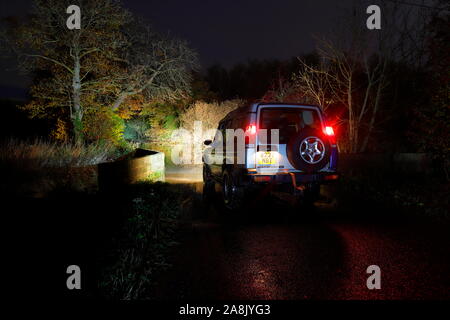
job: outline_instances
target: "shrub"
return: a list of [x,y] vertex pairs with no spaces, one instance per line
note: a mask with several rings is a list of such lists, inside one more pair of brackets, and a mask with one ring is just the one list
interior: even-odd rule
[[136,118],[135,119],[131,119],[125,122],[124,135],[124,139],[127,141],[140,144],[148,141],[150,136],[150,126],[146,118]]
[[219,121],[223,118],[230,112],[243,105],[244,101],[236,99],[237,100],[230,100],[222,102],[207,103],[199,100],[189,107],[181,114],[180,119],[181,127],[192,132],[194,129],[194,125],[195,121],[202,121],[202,126],[203,132],[209,131],[208,135],[203,137],[203,139],[212,139],[213,135],[212,133],[214,129],[217,129]]
[[181,106],[177,104],[165,103],[155,103],[149,105],[143,110],[142,115],[148,119],[150,127],[149,136],[149,140],[154,141],[163,142],[167,142],[173,130],[179,127],[179,114]]
[[102,108],[98,109],[93,109],[86,113],[83,118],[83,131],[84,139],[89,142],[101,141],[101,140],[110,142],[117,146],[122,146],[125,142],[123,135],[125,128],[125,123],[123,119],[109,108]]

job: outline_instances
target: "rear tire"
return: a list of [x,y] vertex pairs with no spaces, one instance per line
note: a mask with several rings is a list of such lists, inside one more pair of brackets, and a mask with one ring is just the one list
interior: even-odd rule
[[226,210],[231,211],[236,211],[242,208],[244,203],[244,192],[243,187],[239,186],[236,182],[232,175],[227,172],[223,173],[222,186],[222,194],[223,204]]
[[212,178],[210,173],[207,167],[204,164],[203,169],[203,197],[202,197],[204,202],[208,202],[214,197],[215,193],[215,182]]

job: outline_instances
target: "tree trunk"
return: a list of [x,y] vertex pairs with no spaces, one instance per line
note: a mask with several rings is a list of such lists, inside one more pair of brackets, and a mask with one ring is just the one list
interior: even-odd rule
[[382,93],[383,86],[383,82],[385,78],[385,74],[387,65],[387,60],[386,57],[383,63],[383,66],[380,77],[378,81],[378,84],[374,106],[367,133],[364,140],[360,150],[360,152],[364,152],[366,150],[367,146],[372,130],[374,126],[377,113]]
[[350,153],[354,153],[357,151],[358,137],[358,125],[355,112],[354,111],[352,97],[352,77],[350,76],[347,81],[348,81],[347,92],[347,101],[349,113],[349,149]]
[[81,68],[80,63],[80,59],[77,54],[74,58],[74,67],[72,87],[73,91],[73,108],[71,116],[72,126],[73,124],[73,130],[75,142],[79,143],[83,142],[83,131],[82,124],[83,112],[81,104],[81,89],[80,70]]
[[373,129],[379,104],[382,88],[383,83],[382,82],[382,77],[379,81],[377,90],[376,97],[372,114],[369,125],[368,130],[361,147],[360,152],[364,152],[366,149],[371,133],[372,129]]

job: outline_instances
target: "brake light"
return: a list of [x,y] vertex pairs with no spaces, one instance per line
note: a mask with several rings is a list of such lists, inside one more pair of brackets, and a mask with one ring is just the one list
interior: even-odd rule
[[256,126],[251,124],[247,126],[245,132],[245,133],[253,135],[256,134]]
[[330,126],[326,126],[324,132],[325,134],[329,136],[333,136],[335,135],[334,132],[333,128]]

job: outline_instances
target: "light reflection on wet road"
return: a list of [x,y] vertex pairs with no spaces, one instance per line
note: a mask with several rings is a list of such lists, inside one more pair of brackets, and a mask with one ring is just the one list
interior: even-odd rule
[[[385,208],[366,208],[362,203],[350,208],[336,208],[318,203],[306,220],[305,213],[294,211],[289,205],[268,197],[264,203],[243,213],[230,216],[221,211],[217,199],[205,205],[198,198],[193,208],[193,220],[183,234],[180,247],[174,251],[174,268],[162,275],[153,292],[155,299],[384,299],[450,299],[450,248],[450,236],[448,224],[427,223],[413,219],[408,219]],[[380,266],[382,273],[382,290],[367,290],[367,267],[373,264]],[[191,186],[201,193],[201,182]]]

